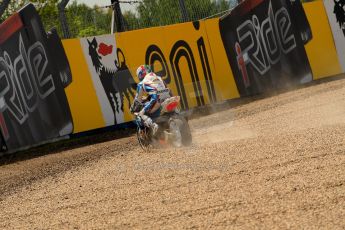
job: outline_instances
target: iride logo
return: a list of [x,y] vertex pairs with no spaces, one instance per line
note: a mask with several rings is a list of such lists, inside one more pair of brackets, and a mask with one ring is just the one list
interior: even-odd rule
[[3,112],[7,109],[19,124],[23,124],[29,116],[29,112],[33,112],[37,107],[39,102],[39,98],[43,99],[47,97],[55,91],[55,87],[52,74],[47,71],[48,64],[48,60],[45,49],[40,42],[36,42],[26,50],[21,34],[19,40],[19,56],[12,61],[10,54],[6,51],[4,51],[3,56],[0,56],[0,111]]
[[287,54],[297,47],[294,33],[293,35],[291,20],[288,12],[286,8],[282,7],[275,12],[270,1],[268,12],[268,17],[262,21],[261,26],[257,16],[253,15],[251,20],[247,20],[238,27],[237,30],[238,41],[235,45],[235,50],[237,54],[237,61],[238,67],[241,72],[245,86],[246,87],[250,86],[247,70],[247,65],[251,64],[260,75],[264,75],[271,67],[273,65],[279,62],[282,54]]

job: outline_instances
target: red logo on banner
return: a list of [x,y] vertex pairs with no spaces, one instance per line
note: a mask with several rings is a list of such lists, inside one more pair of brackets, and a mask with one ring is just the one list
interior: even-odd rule
[[9,134],[7,126],[3,116],[3,113],[0,113],[0,126],[1,130],[4,140],[8,140],[9,138]]
[[244,55],[242,52],[240,45],[238,42],[236,42],[235,47],[237,55],[237,58],[238,66],[242,74],[242,76],[245,87],[249,87],[250,85],[250,83],[247,71],[246,64],[245,60]]
[[99,53],[104,56],[106,56],[112,53],[113,51],[113,47],[114,46],[110,45],[109,46],[104,43],[100,43],[99,47],[98,52]]

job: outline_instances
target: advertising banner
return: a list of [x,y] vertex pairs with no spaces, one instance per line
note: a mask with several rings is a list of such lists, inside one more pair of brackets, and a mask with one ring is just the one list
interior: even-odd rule
[[119,57],[124,56],[121,50],[117,48],[115,37],[114,35],[107,35],[103,36],[100,36],[81,39],[81,44],[83,48],[85,58],[88,64],[89,71],[93,82],[105,122],[106,126],[120,124],[125,122],[124,113],[124,100],[126,100],[130,103],[132,99],[135,96],[136,84],[124,62],[119,61]]
[[[64,91],[64,87],[71,83],[72,80],[69,69],[69,65],[60,41],[54,31],[48,35],[45,32],[39,17],[33,5],[29,4],[20,11],[12,16],[0,25],[0,121],[2,140],[2,151],[13,151],[25,148],[52,140],[72,133],[73,129],[73,125],[67,99]],[[54,51],[54,57],[52,54],[52,48]]]
[[312,39],[312,35],[311,30],[302,6],[299,1],[281,0],[275,1],[269,0],[246,0],[239,5],[227,15],[220,19],[220,31],[229,62],[232,68],[240,95],[245,96],[270,91],[275,88],[285,87],[291,85],[306,83],[312,80],[312,73],[304,45]]
[[[118,46],[123,52],[126,62],[131,73],[135,76],[135,72],[138,66],[144,63],[151,65],[154,72],[161,76],[174,94],[181,96],[181,109],[186,110],[191,109],[198,106],[202,106],[237,97],[239,97],[229,64],[228,64],[220,35],[218,23],[219,19],[210,19],[207,24],[205,21],[198,21],[178,24],[161,27],[150,28],[143,30],[125,32],[116,34],[116,42]],[[221,68],[217,72],[216,66]]]
[[326,10],[330,26],[331,26],[332,31],[334,40],[339,58],[342,68],[342,72],[345,72],[345,1],[343,0],[325,0],[324,3]]

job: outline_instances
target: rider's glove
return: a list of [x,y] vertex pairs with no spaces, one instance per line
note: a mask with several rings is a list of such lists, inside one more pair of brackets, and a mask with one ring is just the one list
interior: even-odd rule
[[145,114],[145,110],[143,108],[138,114],[139,116],[143,116]]

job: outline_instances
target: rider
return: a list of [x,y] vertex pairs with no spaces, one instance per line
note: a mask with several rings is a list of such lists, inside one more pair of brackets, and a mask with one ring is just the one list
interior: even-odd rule
[[[162,78],[153,73],[151,69],[148,65],[142,65],[138,67],[136,73],[138,78],[140,82],[138,83],[137,88],[135,99],[144,104],[144,108],[140,111],[138,115],[143,119],[144,125],[152,129],[153,136],[155,135],[158,129],[158,125],[151,120],[160,116],[161,108],[161,103],[166,99],[172,96],[170,89],[166,85]],[[148,95],[149,101],[143,102],[143,95]]]

